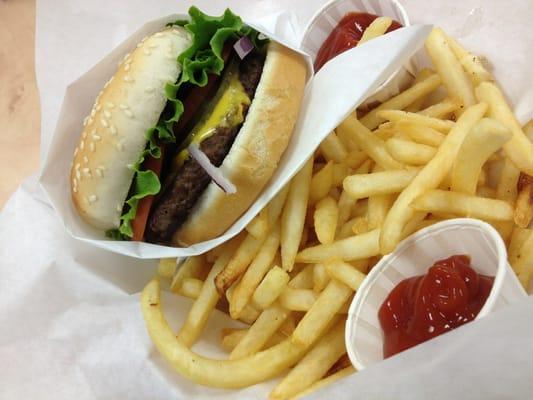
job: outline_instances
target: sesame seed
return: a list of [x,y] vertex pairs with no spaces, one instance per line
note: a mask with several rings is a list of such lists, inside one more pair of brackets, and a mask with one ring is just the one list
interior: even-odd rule
[[82,133],[82,138],[85,139],[86,139],[87,135],[87,133],[88,132],[84,131]]
[[128,106],[124,104],[120,104],[119,107],[120,109],[125,110],[129,108]]
[[129,58],[131,56],[130,53],[127,53],[123,58],[123,60],[125,60]]
[[127,109],[125,110],[124,111],[125,115],[129,117],[129,118],[133,118],[133,114],[131,110]]
[[103,111],[105,117],[107,118],[111,118],[111,113],[109,111],[105,110],[104,109],[104,113]]
[[73,153],[74,157],[77,155],[77,154],[79,150],[77,146],[74,150],[74,155]]
[[93,108],[91,111],[91,114],[90,114],[93,118],[95,116],[96,112],[97,111]]
[[81,179],[81,174],[79,170],[76,170],[76,177],[77,179]]
[[96,174],[100,177],[103,177],[103,174],[102,169],[101,171],[98,167],[96,170]]
[[85,176],[89,176],[89,177],[91,176],[91,172],[89,168],[83,168],[82,171]]
[[107,169],[102,165],[98,166],[97,168],[103,171],[104,171]]
[[72,179],[72,186],[75,187],[77,186],[77,180],[76,179]]
[[78,192],[77,187],[73,187],[73,192],[76,193]]
[[81,140],[79,147],[82,151],[84,148],[84,140]]
[[158,37],[162,37],[163,35],[163,33],[162,32],[158,32],[153,36]]
[[151,55],[151,51],[148,49],[144,49],[143,52],[145,55]]
[[113,125],[112,124],[110,128],[110,132],[112,135],[116,135],[117,134],[117,130],[115,126]]
[[145,91],[148,93],[151,93],[155,91],[155,89],[156,88],[150,86],[146,87]]
[[94,152],[95,150],[95,146],[94,142],[90,142],[89,147],[91,152]]
[[152,49],[154,49],[158,47],[157,43],[151,43],[148,47]]
[[139,43],[135,46],[138,48],[142,47],[142,43]]
[[122,206],[119,204],[116,205],[116,210],[119,212],[123,211],[122,210]]
[[102,126],[106,127],[110,126],[109,125],[106,119],[102,118],[100,121]]
[[130,64],[126,64],[124,67],[125,72],[126,71],[129,71],[130,69]]
[[93,124],[94,121],[93,118],[89,118],[88,123],[89,126]]
[[115,104],[111,102],[107,102],[106,105],[107,107],[111,109],[115,107]]
[[89,161],[87,156],[83,156],[83,161],[86,165],[88,162]]
[[141,43],[144,43],[147,39],[149,37],[146,36],[142,38]]
[[129,163],[128,165],[127,163],[127,168],[131,170],[132,168],[133,170],[133,164]]
[[123,81],[128,82],[134,82],[134,80],[131,76],[127,75],[126,74],[123,78]]
[[87,124],[89,117],[85,117],[83,121],[83,126],[87,126]]
[[80,163],[76,163],[75,168],[75,170],[79,170],[80,168]]
[[[107,81],[104,85],[104,88],[107,88],[109,86],[110,82],[111,81]],[[99,98],[101,96],[98,96],[98,100]]]
[[89,196],[89,202],[92,203],[96,202],[98,200],[97,196],[93,194],[94,195]]
[[95,141],[99,141],[101,140],[101,136],[97,135],[98,134],[93,134],[92,137]]
[[100,111],[101,107],[101,105],[97,103],[95,109],[97,110],[95,111]]
[[120,142],[116,144],[116,146],[117,150],[122,151],[124,150],[124,146],[123,143]]

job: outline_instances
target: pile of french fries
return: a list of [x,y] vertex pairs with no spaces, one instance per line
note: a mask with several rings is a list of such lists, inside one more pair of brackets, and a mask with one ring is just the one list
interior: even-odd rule
[[[248,386],[288,372],[269,395],[273,399],[297,398],[355,372],[345,355],[344,328],[348,306],[366,274],[382,255],[390,253],[402,239],[422,228],[448,218],[469,217],[485,220],[496,228],[508,246],[509,260],[523,285],[527,285],[533,271],[533,231],[529,227],[533,213],[533,122],[521,128],[499,88],[479,59],[437,28],[427,37],[426,48],[435,68],[421,70],[409,88],[361,116],[351,115],[326,138],[314,155],[291,181],[239,235],[204,255],[187,258],[177,269],[175,260],[160,260],[159,275],[143,291],[141,303],[148,330],[157,348],[179,373],[200,384],[229,388]],[[228,352],[228,360],[206,359],[189,350],[198,339],[215,307],[247,325],[244,329],[222,329],[221,347]],[[168,326],[161,308],[160,281],[169,281],[170,291],[195,300],[185,322],[177,334]]]

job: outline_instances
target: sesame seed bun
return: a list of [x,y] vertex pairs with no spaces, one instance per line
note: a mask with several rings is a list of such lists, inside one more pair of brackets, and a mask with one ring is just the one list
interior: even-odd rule
[[180,27],[171,27],[142,40],[133,51],[125,57],[114,76],[108,81],[98,96],[90,113],[84,122],[84,128],[75,151],[71,173],[71,191],[73,202],[81,217],[92,226],[104,230],[118,228],[124,203],[133,179],[134,171],[129,167],[137,161],[147,142],[145,136],[148,129],[156,125],[167,101],[164,90],[166,82],[175,82],[182,71],[176,59],[191,43],[191,37],[185,29]]

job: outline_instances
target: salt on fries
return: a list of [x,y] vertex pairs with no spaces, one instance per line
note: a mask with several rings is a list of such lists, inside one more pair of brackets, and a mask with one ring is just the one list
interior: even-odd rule
[[[528,229],[533,215],[533,122],[521,128],[502,94],[479,59],[438,28],[427,38],[426,47],[435,68],[420,71],[412,86],[361,116],[353,113],[333,131],[295,177],[248,225],[237,237],[203,255],[189,258],[176,268],[175,260],[160,260],[159,276],[146,286],[141,297],[142,309],[149,333],[159,351],[179,373],[199,384],[225,388],[237,388],[261,382],[290,369],[270,394],[272,399],[297,398],[355,372],[346,362],[344,335],[347,308],[370,268],[409,234],[445,219],[464,216],[483,219],[495,227],[508,245],[509,261],[523,285],[527,285],[533,273],[533,230]],[[216,308],[249,325],[246,329],[225,328],[221,333],[221,346],[229,353],[228,360],[211,360],[195,354],[190,348],[199,338],[209,315]],[[193,299],[194,303],[178,335],[168,326],[161,308],[159,279],[169,279],[171,291]],[[369,28],[363,37],[372,38],[386,31],[390,24],[389,18],[379,18]]]

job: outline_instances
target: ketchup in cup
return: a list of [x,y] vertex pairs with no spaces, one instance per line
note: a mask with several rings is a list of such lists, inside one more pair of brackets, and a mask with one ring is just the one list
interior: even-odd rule
[[428,271],[426,275],[412,277],[401,281],[391,292],[381,306],[378,313],[379,321],[384,333],[383,353],[385,358],[389,357],[455,328],[475,319],[489,295],[495,278],[478,274],[470,265],[470,257],[465,255],[455,255],[445,259],[437,261]]
[[[372,14],[356,12],[350,12],[345,15],[329,35],[319,50],[315,62],[315,71],[318,71],[326,62],[340,54],[356,46],[361,38],[365,30],[378,16]],[[387,31],[387,33],[402,27],[401,24],[393,20]]]

